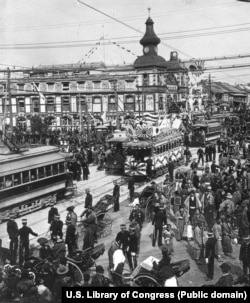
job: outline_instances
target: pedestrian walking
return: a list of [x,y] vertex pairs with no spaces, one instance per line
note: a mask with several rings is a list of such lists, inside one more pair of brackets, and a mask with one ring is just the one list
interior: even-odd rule
[[88,177],[90,173],[89,170],[89,168],[87,160],[83,159],[82,164],[81,162],[83,173],[83,180],[88,180]]
[[72,223],[71,219],[69,217],[66,221],[67,226],[65,240],[65,244],[67,245],[68,249],[68,256],[71,257],[72,255],[72,254],[77,247],[77,243],[76,230],[75,226]]
[[117,181],[115,181],[113,182],[114,186],[113,190],[114,206],[114,212],[115,212],[119,211],[120,207],[119,203],[120,191],[120,187],[117,183]]
[[58,213],[59,215],[58,210],[55,206],[56,203],[52,201],[52,202],[49,203],[49,204],[51,207],[48,213],[48,222],[50,225],[55,218],[55,215],[58,215]]
[[207,279],[208,281],[213,280],[214,276],[214,265],[215,251],[216,239],[215,239],[212,231],[210,229],[207,234],[208,238],[205,244],[205,259],[207,266]]
[[128,185],[129,195],[130,203],[132,203],[134,198],[135,182],[133,175],[132,178],[129,180]]
[[55,215],[55,220],[51,222],[50,230],[51,232],[51,238],[59,236],[62,240],[63,234],[63,223],[60,219],[60,215]]
[[119,244],[119,248],[121,248],[125,256],[127,256],[127,250],[129,242],[129,238],[130,236],[129,232],[126,228],[126,226],[125,224],[121,224],[120,227],[120,232],[118,232],[115,241]]
[[86,195],[85,202],[85,209],[90,208],[88,207],[92,207],[92,204],[93,200],[92,196],[90,192],[90,190],[88,187],[85,191]]
[[138,243],[138,239],[137,237],[135,228],[133,224],[132,223],[129,227],[129,237],[127,255],[128,261],[131,272],[137,267],[137,257]]
[[10,217],[8,222],[7,223],[7,232],[9,236],[10,242],[9,248],[12,258],[12,263],[15,264],[16,262],[18,246],[18,226],[14,219],[14,213],[10,213]]
[[202,166],[204,166],[204,152],[201,146],[200,146],[197,152],[198,158],[198,164],[197,162],[198,166],[201,160],[202,163]]
[[155,209],[155,213],[153,217],[152,224],[154,227],[153,233],[152,246],[155,247],[156,242],[158,239],[158,245],[159,247],[162,246],[162,237],[163,225],[166,225],[167,223],[167,218],[164,209],[160,208],[159,209],[159,204],[157,204]]

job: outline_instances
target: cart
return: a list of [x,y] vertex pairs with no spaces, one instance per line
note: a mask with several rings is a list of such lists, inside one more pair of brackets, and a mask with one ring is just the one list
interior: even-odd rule
[[114,197],[110,195],[105,195],[104,197],[99,200],[100,201],[96,203],[93,208],[96,215],[97,221],[97,237],[99,238],[103,238],[111,234],[112,230],[112,221],[110,216],[107,212],[112,206],[114,202]]
[[[160,287],[164,286],[164,284],[165,280],[160,276],[158,271],[153,270],[153,262],[159,263],[158,262],[160,261],[157,258],[150,256],[138,265],[135,269],[131,275],[131,279],[130,284],[133,287]],[[174,271],[176,279],[184,274],[189,271],[190,267],[190,263],[189,260],[183,260],[181,261],[175,262],[170,264],[170,266]],[[176,283],[178,284],[177,280]]]

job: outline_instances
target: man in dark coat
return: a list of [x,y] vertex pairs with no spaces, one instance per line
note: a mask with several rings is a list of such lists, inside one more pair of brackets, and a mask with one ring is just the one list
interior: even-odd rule
[[204,166],[204,152],[202,148],[203,147],[200,147],[197,152],[198,158],[198,163],[197,164],[199,165],[201,159],[202,163],[202,166]]
[[220,266],[222,273],[222,277],[213,285],[216,287],[232,287],[233,285],[233,278],[230,272],[231,271],[231,267],[229,263],[225,262],[220,265]]
[[214,143],[211,147],[212,157],[213,155],[213,160],[217,159],[216,158],[216,146]]
[[88,162],[84,159],[82,162],[83,176],[83,180],[88,180],[89,171]]
[[138,239],[136,233],[135,227],[132,223],[129,228],[129,232],[130,236],[129,235],[128,249],[127,253],[128,261],[131,272],[137,267],[137,255],[138,243]]
[[60,214],[58,212],[58,210],[55,206],[54,208],[55,203],[54,202],[50,203],[50,205],[51,207],[48,213],[48,222],[50,225],[55,218],[55,214],[56,215]]
[[68,247],[68,256],[71,257],[72,253],[73,253],[77,246],[76,239],[76,229],[74,225],[72,223],[70,218],[66,220],[67,227],[66,232],[65,243]]
[[83,224],[86,228],[83,244],[83,250],[87,249],[91,247],[92,248],[94,247],[94,243],[97,242],[97,219],[92,207],[88,208],[86,216],[87,217],[83,220]]
[[[24,263],[22,262],[27,259],[28,259],[29,255],[29,235],[31,234],[34,236],[38,236],[38,234],[34,232],[33,231],[31,228],[27,227],[27,219],[22,219],[22,221],[23,227],[19,229],[18,233],[20,238],[19,253],[19,263],[20,265]],[[23,256],[23,252],[24,250],[24,254]]]
[[90,195],[90,190],[88,187],[85,191],[86,195],[85,202],[85,207],[86,209],[92,207],[92,205],[93,199],[91,193]]
[[129,239],[130,235],[128,230],[126,230],[126,226],[125,224],[121,224],[120,227],[121,230],[117,234],[115,241],[119,244],[119,248],[121,248],[125,256],[127,256],[127,248],[129,243]]
[[12,213],[11,212],[9,221],[7,223],[7,230],[9,237],[10,241],[10,245],[9,246],[10,252],[12,256],[12,260],[14,264],[16,261],[18,246],[18,226],[14,219],[14,214]]
[[130,199],[130,203],[134,202],[133,201],[134,195],[135,185],[135,181],[133,176],[129,181],[128,184],[129,193]]
[[215,251],[216,239],[214,236],[213,232],[210,230],[207,234],[208,238],[205,244],[205,258],[208,270],[207,277],[207,279],[208,281],[213,280],[214,276],[214,265]]
[[51,238],[56,237],[54,236],[59,236],[62,240],[63,234],[63,223],[60,219],[60,215],[55,215],[55,219],[51,222],[50,230],[51,232]]
[[169,158],[168,165],[168,170],[170,178],[170,181],[173,182],[174,176],[174,170],[175,166],[174,168],[174,163],[171,158]]
[[113,193],[114,201],[114,212],[120,211],[119,210],[119,203],[120,191],[120,187],[117,183],[117,181],[112,182],[114,183]]
[[239,259],[242,263],[243,267],[243,272],[244,276],[249,275],[250,273],[250,239],[249,235],[245,235],[242,239],[242,243],[240,248]]
[[152,176],[152,170],[153,162],[150,156],[146,161],[146,173],[149,179],[151,180]]
[[163,225],[166,225],[167,223],[167,219],[166,214],[163,208],[160,208],[156,207],[155,210],[155,214],[152,221],[152,225],[154,225],[153,238],[152,244],[154,248],[156,243],[157,238],[158,236],[158,246],[162,246],[162,235]]

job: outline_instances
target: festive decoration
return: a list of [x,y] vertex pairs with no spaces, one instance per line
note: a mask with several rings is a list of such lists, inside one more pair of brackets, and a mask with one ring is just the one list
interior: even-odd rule
[[126,129],[126,136],[131,139],[135,136],[135,131],[132,125],[131,124],[127,124],[125,125]]
[[146,140],[151,138],[153,134],[153,130],[152,127],[150,127],[145,124],[138,124],[136,127],[136,134],[139,139],[143,139]]

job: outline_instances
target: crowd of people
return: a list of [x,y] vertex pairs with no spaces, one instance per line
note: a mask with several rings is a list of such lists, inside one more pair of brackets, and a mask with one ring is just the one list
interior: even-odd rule
[[[250,167],[247,160],[247,149],[243,136],[236,139],[221,140],[212,145],[198,148],[194,159],[187,145],[185,153],[186,159],[186,169],[174,169],[174,164],[169,161],[169,171],[160,189],[154,181],[150,183],[153,190],[153,202],[150,216],[152,227],[152,247],[159,246],[162,251],[162,259],[153,265],[153,270],[160,272],[166,266],[171,268],[171,257],[174,253],[178,253],[175,248],[175,241],[186,241],[192,249],[192,257],[198,266],[207,265],[207,281],[213,281],[216,263],[220,265],[222,276],[214,285],[219,286],[232,286],[235,282],[231,274],[230,262],[238,257],[242,264],[243,277],[240,281],[249,285],[250,245],[250,210],[249,206],[250,196]],[[5,266],[2,273],[1,296],[6,300],[15,295],[21,295],[21,302],[32,302],[36,299],[40,302],[60,302],[60,290],[62,286],[73,286],[77,285],[71,277],[70,269],[67,264],[67,257],[71,258],[77,249],[85,250],[94,247],[97,242],[97,220],[93,205],[93,199],[90,189],[86,189],[85,208],[83,214],[77,214],[74,210],[74,206],[68,207],[65,223],[61,219],[58,210],[52,202],[48,215],[50,238],[39,238],[39,259],[45,262],[44,272],[48,274],[48,279],[31,279],[29,272],[29,265],[30,250],[29,235],[38,236],[27,224],[27,219],[22,219],[22,225],[20,229],[11,214],[7,226],[7,231],[10,241],[10,249],[4,249],[0,244],[1,258]],[[108,251],[110,278],[104,275],[104,268],[100,265],[96,265],[96,273],[91,277],[87,272],[84,276],[84,283],[80,286],[124,286],[123,272],[126,261],[131,272],[137,267],[140,250],[141,233],[145,222],[145,214],[135,193],[135,179],[131,178],[128,185],[130,208],[128,219],[130,223],[128,229],[126,224],[122,223],[118,232]],[[73,141],[68,160],[68,169],[72,174],[74,180],[88,180],[90,163],[97,165],[97,169],[102,169],[106,159],[112,151],[112,147],[102,144],[94,147],[80,146]],[[114,199],[114,212],[120,212],[119,198],[120,194],[120,187],[115,181],[112,195]],[[79,237],[77,225],[80,219],[84,227],[83,247],[79,247]],[[164,188],[174,188],[172,197],[165,194]],[[11,282],[11,277],[18,278],[14,291]],[[236,254],[235,245],[240,245],[239,257]],[[239,146],[232,153],[231,145]]]

